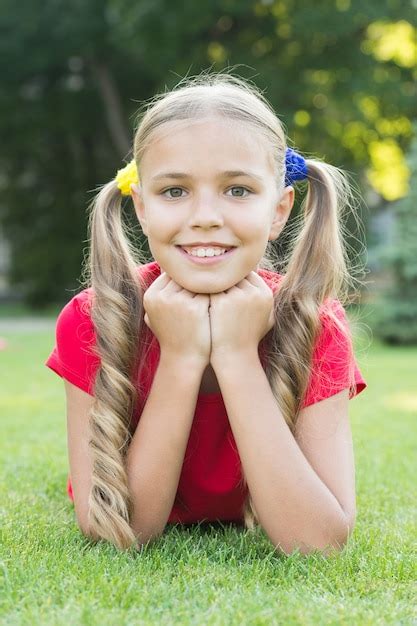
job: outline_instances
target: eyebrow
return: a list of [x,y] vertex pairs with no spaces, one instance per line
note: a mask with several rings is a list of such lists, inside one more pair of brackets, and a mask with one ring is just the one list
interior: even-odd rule
[[[263,183],[263,177],[253,172],[246,171],[240,170],[226,170],[228,171],[219,172],[219,177],[224,178],[230,178],[242,176],[249,177],[253,178]],[[151,181],[154,181],[165,178],[182,179],[193,179],[193,176],[185,173],[179,172],[162,172],[152,177]]]

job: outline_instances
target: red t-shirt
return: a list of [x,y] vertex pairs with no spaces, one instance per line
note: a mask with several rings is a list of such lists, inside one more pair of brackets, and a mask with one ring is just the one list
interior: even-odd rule
[[[242,506],[247,495],[247,487],[243,488],[240,459],[221,393],[199,394],[174,504],[167,523],[191,523],[205,519],[243,522]],[[57,319],[56,326],[56,344],[45,364],[59,375],[92,396],[95,373],[99,365],[98,357],[90,353],[89,348],[96,343],[94,329],[89,313],[92,289],[88,287],[76,295],[64,306]],[[320,313],[322,328],[313,352],[313,368],[302,407],[318,402],[349,387],[349,365],[354,368],[355,386],[350,389],[349,398],[353,398],[367,386],[355,361],[351,340],[347,341],[327,316]],[[147,367],[142,370],[139,381],[143,392],[133,415],[133,428],[135,429],[146,402],[160,356],[159,342],[150,330],[151,336]],[[161,274],[160,265],[155,261],[138,268],[146,288]],[[282,274],[259,268],[258,273],[274,292],[282,278]],[[348,327],[348,323],[344,309],[338,300],[333,300],[324,306],[331,306],[341,321]],[[69,497],[73,500],[71,481],[68,475],[67,490]]]

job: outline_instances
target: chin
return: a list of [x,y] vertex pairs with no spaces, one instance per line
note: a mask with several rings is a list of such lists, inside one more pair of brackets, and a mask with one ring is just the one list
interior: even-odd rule
[[[207,281],[202,281],[198,283],[192,283],[184,284],[184,281],[176,281],[181,287],[193,293],[202,294],[204,295],[220,293],[234,286],[228,283],[219,286],[215,284],[211,285],[204,284],[202,283]],[[213,280],[213,284],[217,282],[216,280]]]
[[184,285],[180,285],[184,288],[193,293],[205,295],[220,293],[231,287],[227,286],[223,288],[212,287],[212,288],[208,287],[204,287],[197,285],[194,287],[190,286],[190,287]]
[[213,288],[209,290],[204,290],[204,291],[200,289],[201,290],[195,293],[198,293],[210,295],[209,294],[215,295],[213,294],[221,293],[230,288],[229,286],[220,289],[216,288]]

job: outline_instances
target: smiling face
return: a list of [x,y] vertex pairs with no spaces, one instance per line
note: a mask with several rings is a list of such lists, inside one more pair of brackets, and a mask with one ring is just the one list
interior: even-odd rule
[[[182,287],[195,293],[218,293],[235,285],[252,271],[256,271],[260,260],[264,254],[268,241],[276,239],[287,221],[294,201],[293,187],[284,188],[279,198],[272,165],[265,142],[249,126],[214,117],[176,125],[171,132],[165,132],[170,123],[164,125],[164,134],[157,135],[145,152],[141,163],[139,185],[132,187],[132,199],[143,231],[148,238],[150,251],[162,270]],[[234,250],[214,263],[196,263],[182,251],[179,245],[189,245],[197,242],[217,242],[225,247],[234,246]]]

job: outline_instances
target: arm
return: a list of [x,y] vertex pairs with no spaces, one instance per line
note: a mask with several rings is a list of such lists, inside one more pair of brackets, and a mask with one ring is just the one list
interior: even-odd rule
[[200,385],[205,366],[196,360],[170,357],[162,352],[149,395],[127,453],[127,464],[128,482],[134,504],[131,525],[140,542],[145,544],[149,539],[162,535],[174,502],[193,419]]
[[[304,553],[329,546],[338,548],[346,541],[349,529],[353,526],[354,508],[354,480],[350,433],[346,430],[348,395],[347,390],[301,411],[299,421],[308,423],[308,414],[317,415],[322,411],[322,425],[332,419],[334,426],[343,422],[343,428],[334,428],[336,435],[323,432],[311,439],[317,447],[315,453],[310,446],[309,460],[320,468],[320,476],[325,476],[327,485],[321,479],[303,453],[285,421],[275,399],[257,353],[249,352],[242,356],[223,358],[213,363],[228,414],[232,430],[239,452],[249,488],[260,523],[275,546],[279,545],[286,553],[290,553],[297,547]],[[332,483],[339,486],[337,499],[328,486]],[[325,458],[321,458],[320,446],[327,449]],[[307,440],[299,431],[300,441]]]

